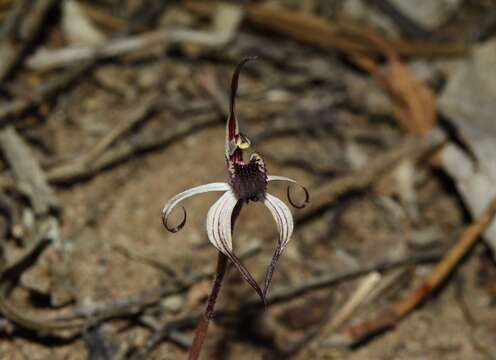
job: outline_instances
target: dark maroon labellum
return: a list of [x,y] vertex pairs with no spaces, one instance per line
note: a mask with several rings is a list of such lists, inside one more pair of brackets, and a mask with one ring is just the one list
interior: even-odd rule
[[253,153],[248,163],[240,162],[230,162],[229,167],[229,183],[236,197],[240,200],[245,200],[246,202],[253,201],[264,201],[267,188],[267,178],[265,165],[262,158],[258,154]]

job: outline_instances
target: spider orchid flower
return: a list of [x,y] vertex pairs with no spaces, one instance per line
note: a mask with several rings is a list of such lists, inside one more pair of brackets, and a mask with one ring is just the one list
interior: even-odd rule
[[[165,228],[171,232],[177,232],[183,227],[186,221],[186,212],[184,208],[182,221],[176,227],[169,227],[168,218],[175,207],[182,201],[194,195],[209,192],[225,192],[212,206],[208,212],[206,226],[209,241],[233,263],[244,279],[258,294],[264,303],[276,265],[293,232],[294,224],[292,214],[283,201],[267,192],[267,183],[273,181],[286,181],[292,184],[297,184],[295,180],[282,176],[268,176],[263,158],[257,153],[252,153],[248,161],[243,161],[243,152],[249,148],[251,144],[250,140],[239,131],[239,126],[235,114],[235,98],[237,90],[240,70],[245,63],[254,58],[245,58],[237,66],[232,77],[230,103],[230,114],[227,121],[226,132],[225,157],[227,163],[228,177],[227,182],[211,183],[191,188],[172,197],[165,205],[162,210],[162,218]],[[237,206],[251,202],[259,201],[263,203],[269,210],[275,220],[279,234],[277,245],[271,262],[267,270],[263,290],[259,286],[234,252],[232,241],[233,212]],[[308,191],[301,185],[306,197],[302,204],[296,204],[291,198],[290,188],[288,185],[287,194],[289,203],[297,208],[302,208],[308,203],[309,197]]]

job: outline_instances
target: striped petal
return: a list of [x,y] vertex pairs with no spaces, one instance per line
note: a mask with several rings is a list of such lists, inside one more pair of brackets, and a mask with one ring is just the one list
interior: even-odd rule
[[186,221],[186,212],[183,207],[183,220],[179,224],[174,227],[169,227],[167,223],[168,218],[175,207],[180,202],[185,199],[198,194],[215,191],[226,191],[230,189],[230,186],[226,183],[211,183],[189,189],[176,195],[169,200],[164,206],[162,210],[162,220],[165,227],[168,231],[172,232],[176,232],[180,230],[184,225]]
[[[240,259],[236,256],[232,250],[226,255],[227,255],[230,260],[240,273],[242,277],[257,293],[260,297],[265,306],[266,304],[266,299],[261,288],[251,274],[242,263]],[[222,217],[220,225],[222,229],[223,235],[227,244],[232,244],[232,234],[233,230],[232,217],[234,207],[229,209],[230,211],[226,215]]]
[[232,239],[228,237],[228,240],[224,234],[223,221],[226,217],[231,218],[232,212],[238,200],[235,197],[231,190],[224,193],[211,207],[208,212],[206,226],[207,233],[209,241],[220,251],[229,257],[229,254],[232,253]]
[[277,225],[279,236],[275,252],[266,273],[265,281],[263,293],[265,298],[269,289],[274,271],[278,261],[285,247],[289,241],[294,228],[294,224],[293,217],[288,207],[278,198],[267,193],[264,203],[271,213]]
[[300,204],[297,204],[297,203],[293,201],[291,194],[291,186],[288,186],[287,190],[287,194],[288,202],[294,207],[300,209],[306,207],[306,206],[309,202],[309,193],[307,189],[303,186],[299,184],[294,180],[290,178],[283,176],[272,176],[274,175],[266,177],[268,181],[286,181],[297,185],[304,191],[305,197],[304,201]]
[[240,273],[242,277],[257,293],[265,304],[265,299],[262,290],[251,274],[241,262],[241,260],[233,253],[232,238],[232,217],[234,209],[239,201],[235,196],[232,191],[227,191],[210,209],[207,216],[207,234],[210,242],[220,251],[227,256]]

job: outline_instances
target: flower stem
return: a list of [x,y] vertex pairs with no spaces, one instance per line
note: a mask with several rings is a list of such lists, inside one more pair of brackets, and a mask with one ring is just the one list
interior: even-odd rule
[[[226,255],[219,251],[218,254],[217,269],[215,277],[204,314],[196,328],[195,335],[188,357],[189,360],[198,360],[207,332],[210,321],[213,316],[216,301],[221,288],[223,279],[226,272],[228,259]],[[234,231],[234,226],[243,205],[242,201],[238,202],[233,210],[231,223],[232,227],[231,231]]]
[[212,317],[217,297],[221,289],[222,281],[226,271],[227,265],[227,257],[223,253],[219,252],[218,255],[217,266],[217,270],[211,291],[204,314],[196,328],[194,341],[190,350],[188,360],[195,360],[199,357],[207,332],[210,320]]

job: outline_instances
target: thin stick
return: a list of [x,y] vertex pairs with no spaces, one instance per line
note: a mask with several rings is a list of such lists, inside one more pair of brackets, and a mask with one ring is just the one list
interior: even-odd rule
[[442,284],[460,261],[469,251],[475,244],[481,234],[491,223],[496,213],[496,197],[481,215],[463,231],[456,244],[450,249],[425,280],[422,285],[417,288],[404,299],[392,305],[390,309],[371,320],[365,321],[349,329],[343,334],[337,335],[335,342],[330,339],[330,343],[350,346],[370,337],[377,333],[394,327],[397,322],[407,315],[420,304],[437,288]]
[[413,309],[429,294],[443,282],[463,257],[473,246],[479,238],[479,236],[492,221],[496,213],[496,199],[493,199],[484,213],[464,231],[455,245],[446,255],[441,261],[433,270],[427,278],[422,286],[417,289],[407,298],[394,306],[394,311],[398,317],[403,317]]
[[305,347],[307,347],[307,351],[298,358],[310,358],[314,357],[314,353],[320,344],[322,339],[330,335],[331,334],[351,317],[356,310],[362,305],[382,278],[382,274],[378,271],[373,271],[366,276],[347,300],[337,312],[329,321],[326,321],[316,328],[308,332],[304,337],[289,353],[296,355],[300,351]]
[[[8,32],[4,38],[0,42],[0,47],[2,55],[0,58],[0,80],[4,81],[21,61],[26,50],[32,43],[41,29],[46,16],[50,9],[54,7],[61,0],[41,0],[36,2],[32,2],[30,9],[26,11],[25,6],[30,2],[24,1],[21,6],[25,10],[20,12],[15,11],[12,15],[16,19],[12,21],[15,24],[22,19],[17,30],[9,29],[13,32]],[[21,34],[22,41],[16,41],[14,34],[16,33]]]
[[[354,279],[374,271],[384,272],[401,267],[429,262],[438,261],[445,250],[410,255],[396,260],[382,260],[369,266],[351,270],[347,270],[337,273],[321,275],[308,280],[298,285],[275,289],[271,293],[267,300],[267,306],[283,303],[304,295],[310,292],[333,286],[342,282]],[[161,299],[174,294],[182,293],[197,282],[213,275],[213,272],[208,271],[194,274],[185,279],[179,279],[179,285],[161,287],[132,295],[125,298],[111,300],[107,302],[81,306],[73,310],[73,315],[66,318],[67,319],[94,317],[101,321],[113,318],[120,318],[135,314],[145,307],[155,304]],[[260,308],[261,304],[259,298],[248,299],[242,309]],[[254,247],[249,247],[240,254],[240,259],[252,255],[261,249],[256,242]],[[222,309],[215,314],[227,313]]]
[[[320,16],[268,5],[261,3],[244,7],[247,22],[285,35],[299,42],[309,44],[322,49],[335,49],[347,53],[362,53],[376,55],[382,53],[380,49],[364,40],[363,34],[378,34],[374,29],[362,24],[357,25],[360,31],[353,31],[349,29],[350,19],[331,22]],[[406,41],[402,39],[386,39],[387,43],[397,50],[401,56],[420,56],[424,57],[447,56],[459,56],[464,54],[467,50],[463,44],[456,43],[448,44],[440,44],[424,41]],[[194,13],[201,15],[213,15],[219,2],[194,1],[190,0],[184,2],[185,6]]]
[[86,72],[91,69],[92,63],[82,63],[81,65],[72,67],[71,69],[62,71],[58,74],[53,76],[42,84],[31,90],[31,96],[22,98],[16,98],[1,104],[0,111],[0,126],[4,126],[13,123],[22,119],[22,115],[27,111],[34,107],[39,105],[71,85],[73,82]]
[[56,50],[46,50],[36,53],[27,59],[26,64],[32,70],[44,71],[59,67],[77,63],[81,61],[95,61],[103,58],[114,57],[124,55],[132,52],[150,48],[158,45],[167,46],[177,43],[190,43],[215,48],[219,48],[225,46],[234,38],[237,29],[242,19],[242,11],[238,6],[230,5],[222,5],[214,18],[213,30],[207,31],[184,29],[161,29],[147,32],[122,38],[112,39],[102,45],[92,46],[71,46]]
[[124,161],[136,154],[145,152],[165,146],[186,136],[197,130],[220,123],[217,113],[207,112],[196,116],[181,122],[175,127],[167,132],[163,131],[158,133],[154,130],[141,132],[130,137],[128,141],[117,144],[100,154],[96,160],[90,163],[82,162],[78,159],[70,163],[57,166],[47,171],[47,180],[53,184],[66,184],[89,178],[95,175],[100,171]]
[[[350,280],[360,276],[364,276],[371,272],[378,272],[382,273],[395,268],[438,260],[445,251],[442,250],[420,254],[416,254],[396,260],[383,260],[369,266],[358,269],[344,271],[338,274],[325,274],[295,287],[287,287],[274,290],[268,298],[266,306],[269,306],[290,301],[295,298],[303,296],[309,292],[333,286],[344,281]],[[168,337],[171,332],[180,332],[193,327],[202,319],[203,314],[196,314],[171,321],[167,321],[163,326],[163,329],[157,334],[157,338],[150,340],[143,351],[133,359],[141,359],[146,358],[151,351],[159,342]],[[219,309],[214,312],[215,318],[222,317],[236,316],[240,312],[252,311],[263,306],[258,298],[246,302],[239,311],[233,312],[227,309]],[[127,315],[122,311],[120,314],[115,313],[116,317],[122,317]],[[309,338],[315,336],[313,333]]]
[[[372,185],[387,172],[392,170],[405,159],[412,159],[416,161],[435,149],[443,145],[446,137],[438,131],[433,131],[427,135],[422,137],[414,136],[408,136],[404,138],[397,144],[380,156],[367,163],[365,166],[352,173],[338,177],[318,187],[309,189],[312,196],[312,204],[298,212],[296,217],[297,221],[304,221],[323,209],[327,208],[344,195],[353,192],[363,191]],[[274,238],[278,234],[272,233],[267,238]]]
[[[219,251],[218,256],[217,272],[207,304],[204,314],[199,323],[195,332],[195,336],[188,358],[190,360],[198,360],[207,332],[210,321],[213,316],[216,301],[221,288],[223,279],[226,271],[228,257]],[[239,215],[243,205],[243,202],[239,201],[233,210],[231,224],[231,231],[234,230],[235,223]]]
[[91,162],[95,160],[123,135],[128,132],[141,122],[145,120],[149,114],[153,112],[160,102],[160,96],[153,94],[155,95],[149,95],[139,100],[140,104],[135,105],[134,109],[128,109],[129,113],[108,133],[96,143],[94,147],[87,152],[83,157],[83,161],[87,162]]
[[378,284],[382,277],[379,272],[376,271],[369,274],[364,278],[355,291],[351,296],[332,319],[324,328],[322,332],[326,334],[330,333],[334,331],[343,324],[364,301],[366,298],[376,286]]

